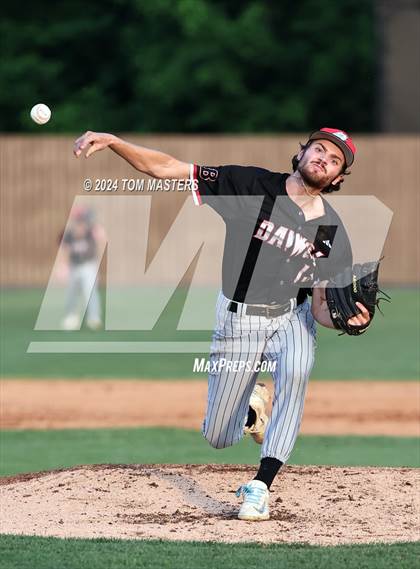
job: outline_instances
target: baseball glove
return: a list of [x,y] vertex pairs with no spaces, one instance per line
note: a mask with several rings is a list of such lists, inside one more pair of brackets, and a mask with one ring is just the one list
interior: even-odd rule
[[[368,262],[361,264],[356,264],[350,267],[330,281],[329,285],[326,289],[326,298],[332,321],[336,329],[340,330],[344,333],[351,335],[359,335],[365,332],[372,321],[374,316],[376,307],[380,310],[379,305],[379,300],[385,300],[389,302],[389,296],[378,288],[378,280],[379,262]],[[367,309],[370,315],[370,320],[367,324],[355,326],[348,324],[348,320],[354,316],[361,313],[355,302],[361,302]],[[383,298],[377,298],[378,293],[384,294]]]

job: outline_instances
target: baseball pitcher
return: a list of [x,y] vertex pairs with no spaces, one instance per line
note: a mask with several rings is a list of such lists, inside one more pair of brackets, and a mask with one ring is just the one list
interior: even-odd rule
[[[345,229],[338,215],[322,195],[338,190],[354,160],[356,148],[348,134],[337,128],[323,128],[312,133],[292,159],[292,173],[276,173],[262,168],[231,165],[212,167],[185,163],[161,152],[131,144],[111,134],[87,132],[75,141],[74,152],[77,158],[86,150],[86,157],[108,147],[138,170],[155,178],[194,180],[193,200],[198,205],[207,204],[221,215],[226,225],[221,291],[216,305],[216,322],[210,350],[211,361],[216,364],[222,359],[232,365],[211,366],[208,381],[208,398],[202,434],[214,448],[223,448],[235,444],[248,432],[261,446],[260,466],[254,478],[239,488],[237,496],[244,498],[237,517],[244,520],[269,520],[269,489],[280,468],[287,462],[296,440],[301,422],[306,388],[314,362],[316,323],[354,335],[363,333],[372,320],[376,304],[378,263],[353,265],[351,246]],[[265,413],[269,398],[265,385],[257,383],[259,367],[262,361],[273,362],[274,395],[270,417]]]

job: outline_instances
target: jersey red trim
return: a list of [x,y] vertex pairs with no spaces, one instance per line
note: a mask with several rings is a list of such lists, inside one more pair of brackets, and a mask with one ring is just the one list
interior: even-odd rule
[[196,205],[202,205],[202,199],[200,193],[198,189],[198,166],[194,163],[190,169],[190,173],[192,185],[192,193],[195,206]]

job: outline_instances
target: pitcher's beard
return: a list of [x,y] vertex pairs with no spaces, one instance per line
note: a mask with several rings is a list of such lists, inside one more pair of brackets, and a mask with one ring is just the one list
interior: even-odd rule
[[329,185],[330,181],[328,176],[319,171],[315,173],[310,172],[306,169],[306,165],[298,165],[298,172],[300,173],[301,177],[306,185],[316,189],[320,189],[321,190],[325,188]]

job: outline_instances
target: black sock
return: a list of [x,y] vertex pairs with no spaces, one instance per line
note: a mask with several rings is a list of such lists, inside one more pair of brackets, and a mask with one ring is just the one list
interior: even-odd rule
[[283,464],[280,460],[272,457],[265,457],[261,459],[259,470],[257,474],[253,479],[262,481],[266,484],[269,489],[276,475]]
[[252,407],[249,407],[248,416],[248,418],[245,426],[248,427],[250,427],[255,423],[256,419],[256,413]]

